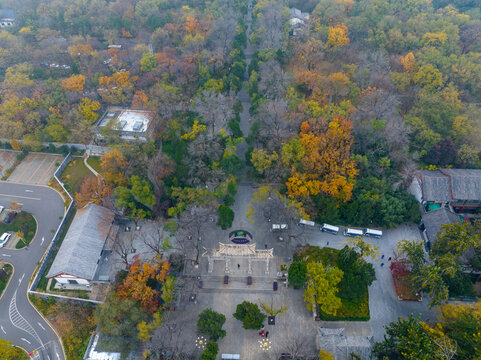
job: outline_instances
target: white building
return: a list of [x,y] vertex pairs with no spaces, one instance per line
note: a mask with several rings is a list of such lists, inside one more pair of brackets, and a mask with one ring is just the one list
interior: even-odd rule
[[153,111],[141,110],[125,109],[117,107],[109,107],[97,124],[99,130],[106,127],[120,132],[123,139],[128,140],[133,140],[138,139],[144,141],[146,141],[154,115]]
[[13,26],[15,21],[15,11],[7,9],[0,9],[0,28],[3,28]]
[[93,204],[89,204],[83,208],[78,210],[63,241],[46,278],[54,279],[61,284],[80,285],[90,285],[96,275],[103,248],[111,230],[111,226],[114,218],[114,212],[104,207]]

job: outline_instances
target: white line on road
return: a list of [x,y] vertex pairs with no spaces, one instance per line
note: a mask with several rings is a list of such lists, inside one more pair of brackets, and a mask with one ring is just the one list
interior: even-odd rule
[[45,329],[39,321],[38,324],[44,331]]
[[20,339],[28,343],[29,344],[31,344],[31,342],[24,338],[22,338]]
[[3,333],[6,334],[6,332],[1,324],[0,327]]
[[11,255],[7,254],[2,254],[2,256],[9,257],[11,257]]
[[31,190],[25,190],[25,192],[33,193],[35,191]]
[[25,272],[19,280],[19,286],[24,278],[25,274]]
[[60,360],[60,356],[59,356],[58,352],[56,352],[57,358]]
[[51,360],[50,356],[47,354],[47,356],[48,360]]
[[42,246],[45,239],[43,236],[41,240],[41,244]]

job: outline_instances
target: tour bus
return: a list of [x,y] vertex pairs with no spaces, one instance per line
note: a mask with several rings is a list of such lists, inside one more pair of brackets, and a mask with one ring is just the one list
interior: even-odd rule
[[321,228],[320,230],[323,232],[327,232],[333,234],[338,234],[339,230],[340,230],[339,227],[330,225],[325,223],[324,223]]
[[367,237],[368,236],[379,238],[383,237],[382,236],[382,231],[380,230],[376,230],[367,228],[364,233]]
[[315,223],[313,221],[302,219],[300,219],[299,224],[299,225],[308,226],[313,226],[311,227],[315,226]]
[[357,229],[348,228],[344,229],[344,235],[347,236],[363,236],[364,234],[363,230]]
[[272,224],[272,231],[281,231],[286,230],[288,229],[288,225],[286,224]]

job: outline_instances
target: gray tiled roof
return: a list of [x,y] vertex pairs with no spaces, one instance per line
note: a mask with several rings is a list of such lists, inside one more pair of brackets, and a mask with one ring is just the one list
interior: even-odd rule
[[422,176],[422,184],[423,200],[426,201],[442,202],[451,200],[450,189],[450,178],[437,171],[424,170],[421,172]]
[[443,173],[444,173],[451,177],[452,191],[453,200],[481,200],[481,170],[473,169],[441,169]]
[[423,201],[427,201],[440,202],[456,200],[481,200],[481,170],[469,169],[440,169],[435,171],[425,170],[421,172],[422,180]]
[[359,359],[366,360],[371,359],[372,351],[371,352],[373,341],[371,336],[348,336],[344,335],[344,328],[338,328],[334,329],[318,327],[317,339],[319,350],[325,350],[333,355],[334,360],[346,360],[351,358],[350,355],[353,352],[361,357]]
[[106,208],[94,204],[90,204],[83,208],[78,210],[73,220],[47,276],[48,277],[53,277],[62,273],[70,274],[83,279],[92,280],[94,276],[99,258],[110,229],[114,216],[114,212]]
[[451,224],[456,222],[460,220],[459,216],[444,207],[441,208],[427,212],[422,215],[422,220],[426,229],[426,233],[428,240],[432,242],[436,239],[437,235],[441,230],[441,225],[446,224]]
[[0,9],[0,19],[15,19],[15,12],[14,10],[6,9]]

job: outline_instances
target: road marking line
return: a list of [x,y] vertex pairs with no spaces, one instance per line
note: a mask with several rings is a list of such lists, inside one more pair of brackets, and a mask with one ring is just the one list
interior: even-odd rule
[[44,331],[45,329],[41,324],[39,321],[38,324]]
[[57,358],[60,360],[60,356],[59,356],[58,352],[56,352]]
[[6,254],[2,254],[2,256],[9,257],[13,256],[12,255]]
[[30,335],[40,344],[43,344],[39,336],[35,330],[29,322],[19,313],[17,308],[16,301],[17,290],[16,290],[10,302],[9,307],[9,318],[12,325],[19,329],[24,331]]
[[25,272],[19,280],[19,286],[24,278],[25,274]]
[[2,325],[0,325],[0,327],[2,331],[5,335],[7,334]]
[[35,191],[31,190],[25,190],[25,192],[33,193]]
[[43,159],[38,166],[33,172],[30,177],[30,178],[25,182],[30,183],[31,180],[35,175],[41,168],[43,164],[47,159],[47,157],[44,157]]
[[47,356],[48,360],[51,360],[50,356],[47,354]]
[[30,344],[32,343],[28,340],[24,338],[22,338],[20,339],[28,343],[29,344]]
[[31,200],[41,200],[40,198],[36,198],[21,196],[17,195],[1,194],[0,195],[1,196],[10,197],[26,199]]
[[[23,179],[24,178],[24,174],[28,171],[33,164],[37,157],[36,155],[32,154],[32,156],[30,157],[27,156],[22,162],[25,161],[26,163],[28,158],[29,164],[28,162],[25,168],[19,176],[19,179]],[[21,170],[20,168],[19,171]]]
[[37,183],[42,183],[44,179],[45,176],[49,174],[52,167],[58,160],[57,158],[54,158],[51,163],[49,167],[47,169],[42,175]]
[[42,246],[45,239],[43,236],[41,240],[41,244]]

